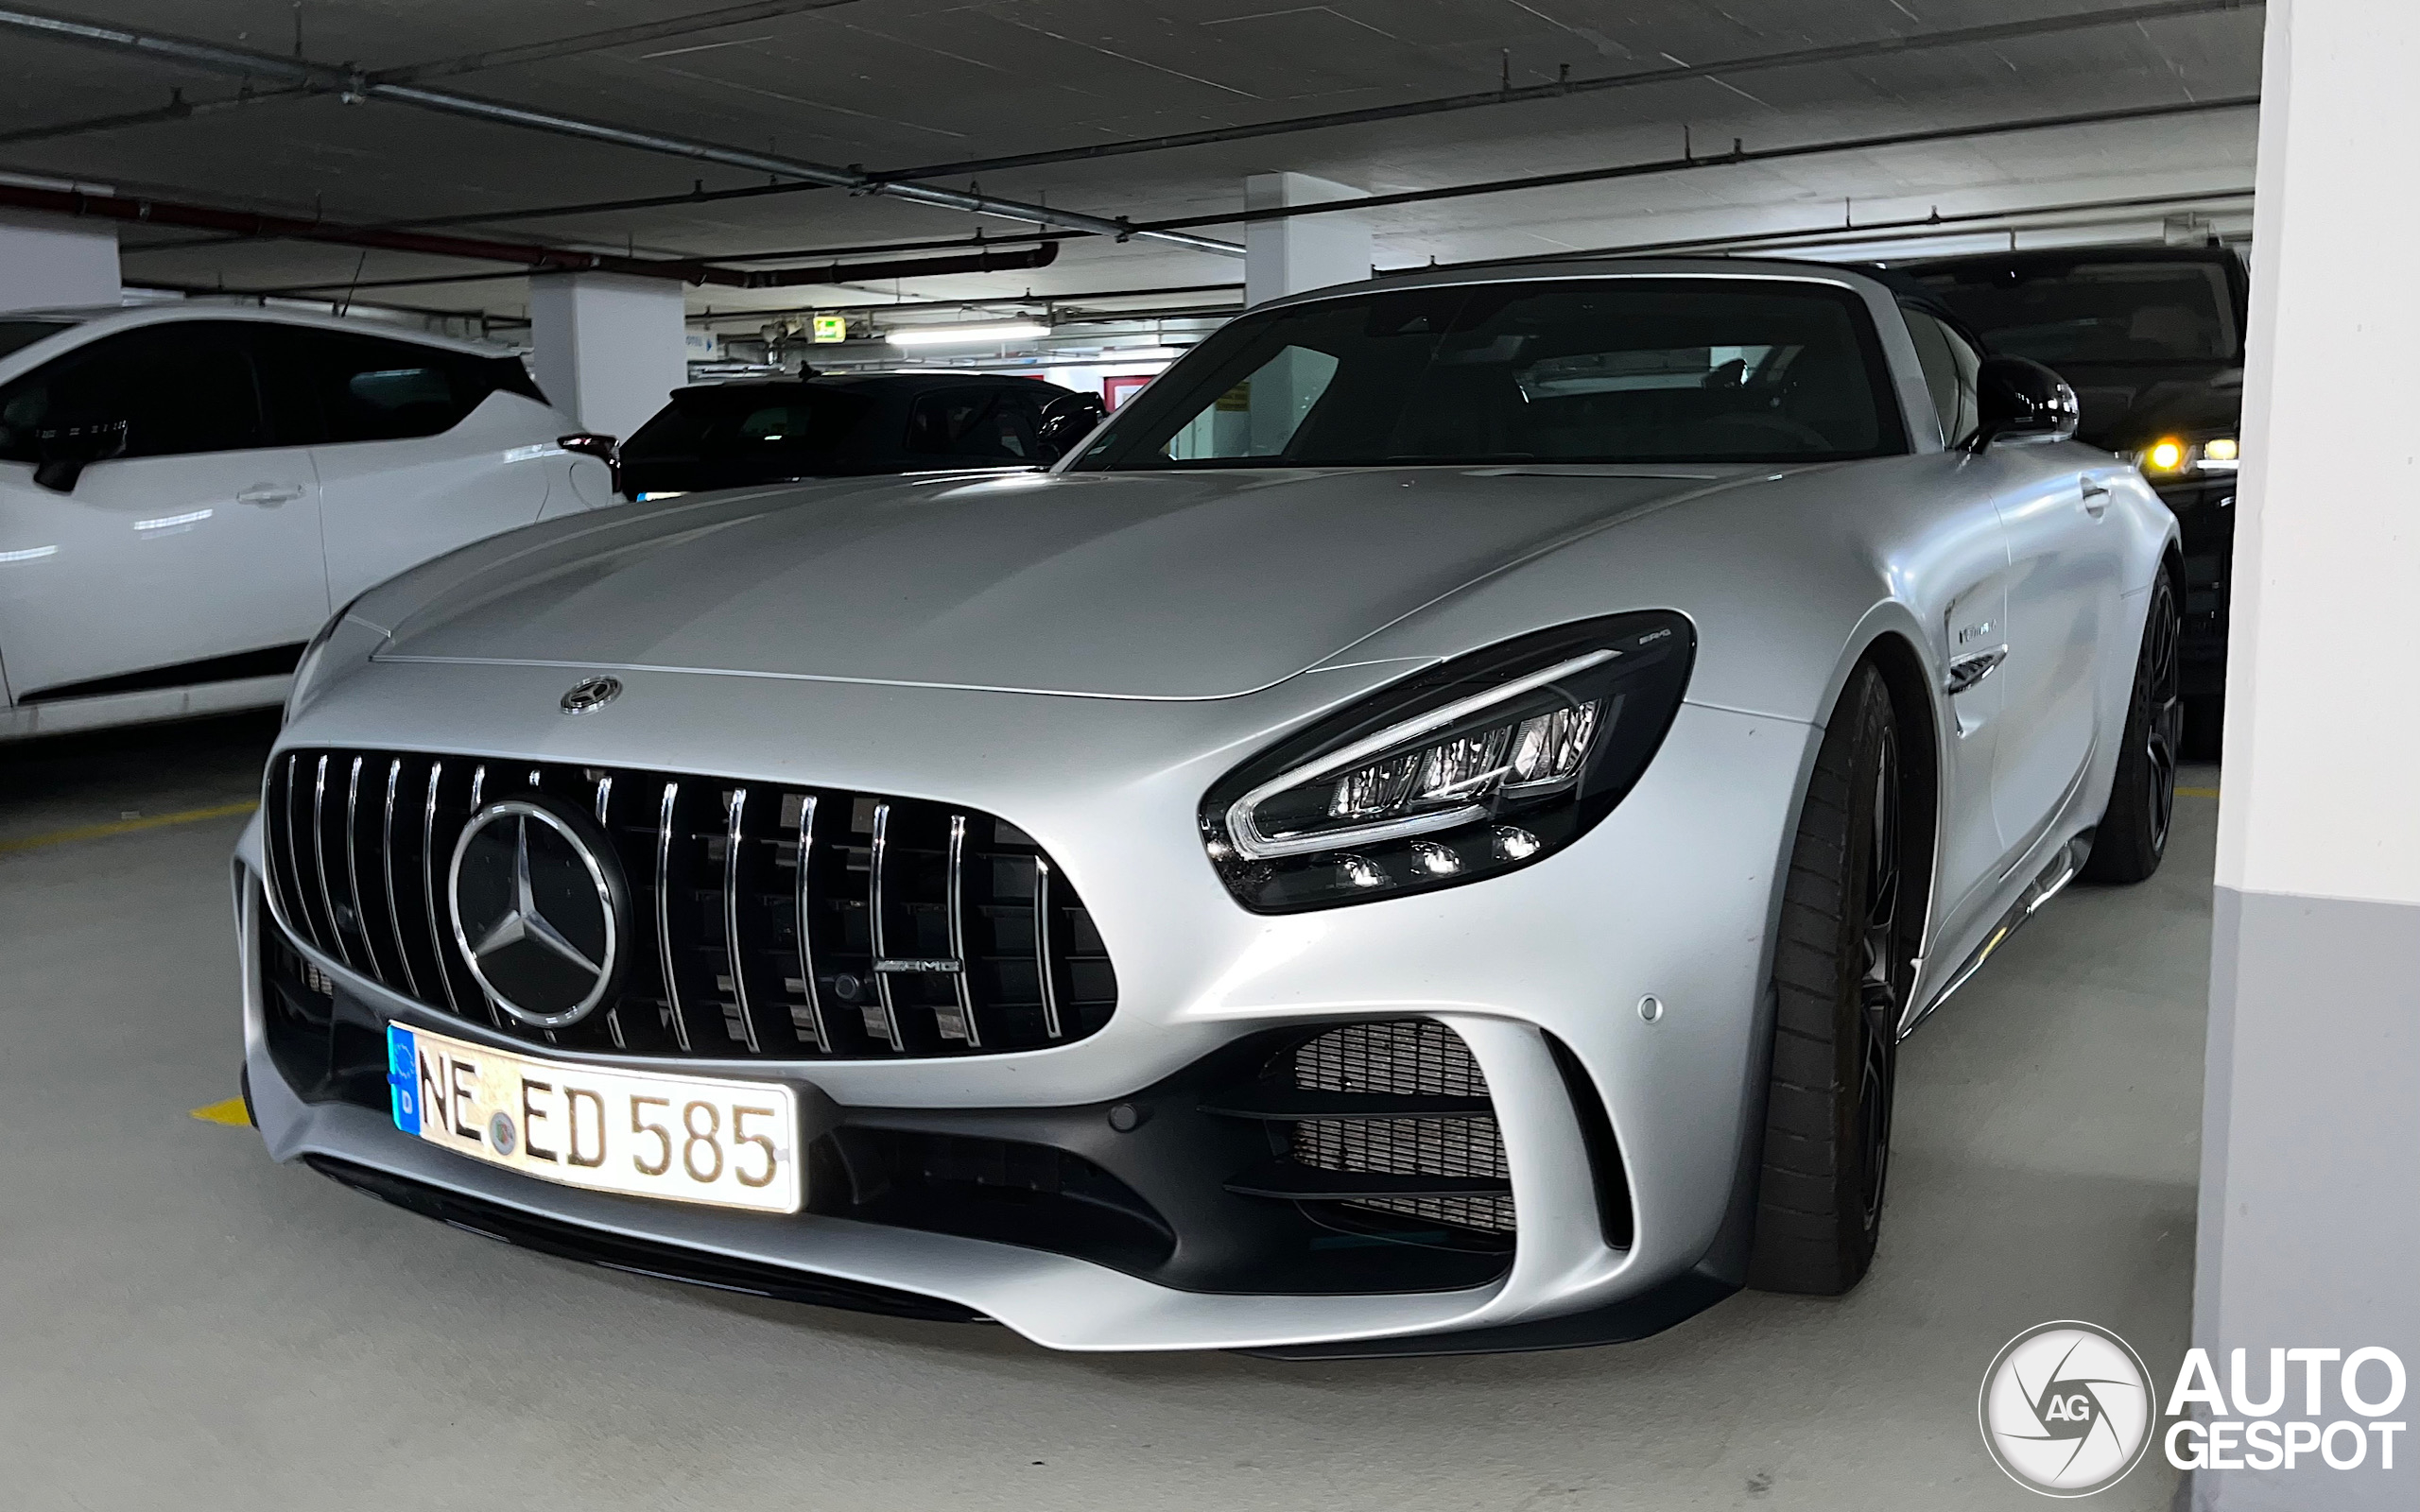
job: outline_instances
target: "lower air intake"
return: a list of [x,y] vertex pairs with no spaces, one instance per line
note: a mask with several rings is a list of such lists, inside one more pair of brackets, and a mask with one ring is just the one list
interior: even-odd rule
[[[1489,1097],[1485,1077],[1461,1040],[1443,1023],[1427,1021],[1392,1021],[1352,1025],[1319,1035],[1291,1051],[1291,1083],[1305,1092],[1358,1094],[1427,1099]],[[1404,1117],[1312,1119],[1295,1124],[1292,1157],[1298,1164],[1326,1171],[1503,1183],[1510,1177],[1498,1125],[1492,1115],[1446,1118]],[[1509,1194],[1355,1196],[1343,1204],[1487,1233],[1511,1236],[1516,1228],[1513,1200]]]

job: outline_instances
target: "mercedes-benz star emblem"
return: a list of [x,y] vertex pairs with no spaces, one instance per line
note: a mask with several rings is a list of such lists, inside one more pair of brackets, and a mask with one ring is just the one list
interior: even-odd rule
[[620,695],[623,686],[617,679],[608,676],[598,676],[586,679],[576,684],[562,696],[559,705],[566,714],[579,714],[592,712],[614,700]]
[[534,1028],[555,1029],[580,1022],[604,1000],[616,982],[623,908],[619,875],[606,849],[581,834],[584,819],[525,799],[490,803],[471,818],[455,846],[448,888],[455,941],[473,974],[500,1009]]

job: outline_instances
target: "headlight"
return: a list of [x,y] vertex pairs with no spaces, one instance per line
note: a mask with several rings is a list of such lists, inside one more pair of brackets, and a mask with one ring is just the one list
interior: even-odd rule
[[1677,612],[1651,611],[1594,620],[1527,637],[1452,662],[1390,688],[1287,741],[1228,775],[1204,797],[1201,818],[1207,853],[1237,901],[1257,913],[1286,913],[1402,895],[1491,877],[1541,859],[1585,833],[1628,793],[1659,746],[1677,710],[1694,657],[1694,627]]
[[2196,441],[2173,437],[2162,438],[2143,448],[2123,455],[2148,476],[2154,478],[2185,476],[2202,472],[2231,472],[2238,470],[2239,454],[2237,437],[2218,436]]

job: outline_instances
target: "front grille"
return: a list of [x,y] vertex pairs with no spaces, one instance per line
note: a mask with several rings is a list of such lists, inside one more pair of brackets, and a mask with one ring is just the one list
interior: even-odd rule
[[[853,791],[749,783],[688,775],[414,753],[294,749],[273,759],[265,794],[268,883],[282,923],[313,950],[424,1005],[548,1045],[670,1057],[873,1057],[983,1054],[1047,1047],[1097,1033],[1115,1008],[1115,975],[1088,911],[1046,852],[1013,824],[971,808]],[[446,883],[457,838],[486,803],[529,796],[593,816],[609,838],[628,901],[620,988],[578,1023],[537,1030],[497,1008],[471,972],[454,937]]]
[[[1357,1024],[1321,1034],[1291,1051],[1290,1080],[1301,1091],[1416,1098],[1489,1098],[1485,1077],[1461,1038],[1440,1022],[1414,1020]],[[1402,1117],[1307,1119],[1295,1124],[1291,1153],[1295,1162],[1321,1170],[1497,1182],[1509,1181],[1509,1169],[1496,1122],[1491,1114],[1445,1118]],[[1511,1234],[1515,1230],[1513,1200],[1509,1194],[1355,1196],[1344,1204],[1489,1233]]]

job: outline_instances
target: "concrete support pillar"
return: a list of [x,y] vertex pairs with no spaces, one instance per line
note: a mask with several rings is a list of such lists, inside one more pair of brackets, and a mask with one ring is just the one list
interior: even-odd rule
[[34,309],[118,304],[122,296],[117,233],[108,223],[0,211],[0,312]]
[[[2420,702],[2406,648],[2420,579],[2419,368],[2381,356],[2420,348],[2420,313],[2400,273],[2420,235],[2420,206],[2378,179],[2379,165],[2420,158],[2420,6],[2363,0],[2269,0],[2267,34],[2215,916],[2194,1332],[2227,1384],[2232,1351],[2245,1350],[2247,1391],[2266,1395],[2270,1349],[2390,1349],[2420,1379],[2420,790],[2410,759],[2420,741]],[[2193,1505],[2211,1512],[2420,1507],[2420,1446],[2396,1433],[2391,1471],[2368,1420],[2420,1424],[2420,1393],[2380,1413],[2346,1401],[2338,1364],[2315,1363],[2320,1400],[2313,1412],[2299,1364],[2277,1420],[2363,1423],[2368,1451],[2359,1469],[2336,1469],[2307,1452],[2295,1469],[2206,1469],[2193,1474]],[[2373,1363],[2354,1387],[2375,1406],[2390,1393],[2389,1370]]]
[[551,401],[587,429],[626,438],[665,404],[668,391],[686,383],[683,286],[676,282],[598,273],[540,275],[530,281],[534,375]]
[[[1248,306],[1303,291],[1368,279],[1372,264],[1372,236],[1365,216],[1339,212],[1248,224],[1246,236],[1245,283]],[[1367,192],[1296,172],[1250,175],[1245,181],[1246,210],[1340,201],[1366,197]]]

